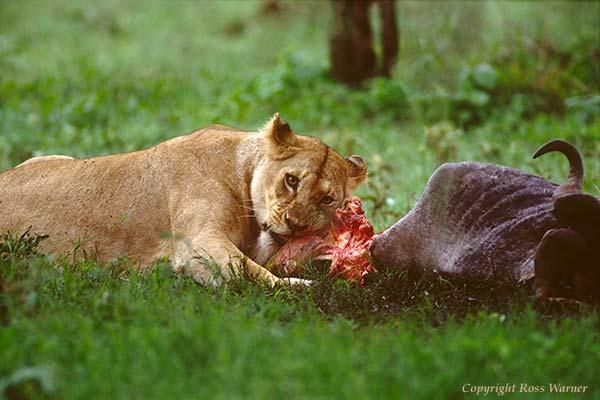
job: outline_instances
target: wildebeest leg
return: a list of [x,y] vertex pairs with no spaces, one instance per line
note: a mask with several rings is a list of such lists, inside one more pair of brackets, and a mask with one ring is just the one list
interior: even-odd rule
[[580,268],[581,263],[585,261],[583,255],[586,249],[586,245],[584,237],[576,231],[569,229],[552,229],[545,234],[537,249],[534,261],[535,263],[535,275],[536,297],[571,297],[574,290],[574,278],[576,273]]

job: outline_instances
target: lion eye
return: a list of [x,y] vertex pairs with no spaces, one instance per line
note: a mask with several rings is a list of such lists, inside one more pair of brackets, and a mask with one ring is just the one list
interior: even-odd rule
[[291,188],[295,190],[299,182],[298,178],[295,176],[290,174],[286,174],[285,177],[285,181],[287,185]]
[[333,197],[326,195],[321,198],[321,203],[325,205],[331,205],[335,200],[334,201]]

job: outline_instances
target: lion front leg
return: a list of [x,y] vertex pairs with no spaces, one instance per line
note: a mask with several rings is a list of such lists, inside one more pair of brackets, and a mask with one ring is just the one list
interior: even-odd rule
[[307,283],[302,279],[287,278],[283,279],[276,276],[266,269],[245,256],[229,239],[222,235],[216,234],[204,234],[197,236],[190,240],[183,238],[174,238],[172,261],[173,267],[175,271],[192,277],[196,282],[215,286],[236,277],[246,277],[250,279],[261,280],[266,282],[273,286],[280,283],[297,284]]

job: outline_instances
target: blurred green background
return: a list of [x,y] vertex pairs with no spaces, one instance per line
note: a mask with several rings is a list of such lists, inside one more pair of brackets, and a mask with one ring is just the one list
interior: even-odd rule
[[[95,1],[0,1],[0,171],[36,155],[57,154],[85,157],[139,149],[216,122],[255,131],[277,110],[297,133],[316,135],[342,153],[363,155],[370,167],[370,182],[358,191],[377,229],[384,229],[411,208],[435,168],[442,162],[468,160],[503,164],[561,182],[567,174],[567,161],[558,154],[531,161],[533,151],[549,139],[562,138],[573,142],[584,154],[586,173],[585,189],[600,197],[600,2],[453,2],[401,1],[396,4],[400,31],[400,55],[391,79],[377,78],[354,90],[330,79],[328,39],[332,18],[331,4],[324,1],[282,1],[279,13],[265,13],[263,1]],[[462,398],[461,384],[509,382],[590,384],[599,382],[600,337],[597,311],[554,324],[527,307],[507,316],[485,311],[464,321],[437,327],[417,317],[396,317],[381,323],[357,323],[351,314],[324,313],[310,293],[258,290],[252,285],[241,290],[200,288],[185,278],[166,276],[166,266],[146,276],[123,279],[119,269],[31,255],[9,254],[1,262],[10,325],[0,328],[0,388],[15,387],[26,396],[121,398],[363,397]],[[366,295],[353,285],[338,290]],[[426,294],[418,307],[432,308]],[[597,384],[588,398],[600,396]],[[10,379],[27,384],[12,387]],[[552,398],[548,392],[534,398]]]
[[[533,162],[529,155],[546,140],[559,137],[573,142],[584,152],[588,176],[585,187],[598,195],[600,147],[600,7],[597,2],[403,2],[396,5],[400,29],[400,56],[391,80],[377,78],[358,91],[333,82],[328,75],[328,36],[333,12],[327,2],[283,2],[279,14],[264,13],[263,2],[248,1],[152,2],[123,1],[98,3],[58,1],[50,2],[3,2],[0,20],[0,133],[0,168],[5,169],[36,154],[63,154],[84,157],[138,149],[215,122],[251,130],[259,128],[276,110],[299,132],[318,136],[343,153],[358,153],[371,165],[372,187],[359,193],[375,197],[377,211],[392,203],[393,207],[374,216],[379,229],[392,220],[378,217],[389,212],[396,218],[412,205],[438,162],[469,159],[511,165],[561,182],[567,170],[559,155]],[[372,19],[376,30],[379,21],[373,8]]]

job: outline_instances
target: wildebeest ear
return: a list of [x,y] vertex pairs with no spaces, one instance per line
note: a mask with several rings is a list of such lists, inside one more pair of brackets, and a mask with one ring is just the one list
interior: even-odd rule
[[268,142],[271,149],[276,149],[282,147],[290,147],[296,145],[296,137],[288,124],[280,118],[279,113],[275,113],[273,117],[270,119],[262,130],[264,136]]
[[349,192],[353,190],[367,179],[367,164],[359,155],[353,155],[344,159],[348,168],[348,186]]

